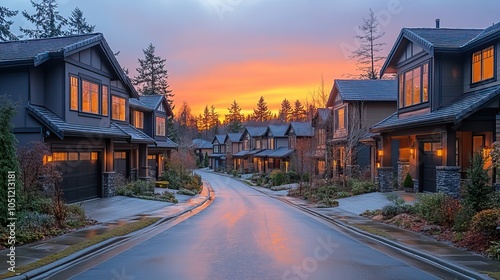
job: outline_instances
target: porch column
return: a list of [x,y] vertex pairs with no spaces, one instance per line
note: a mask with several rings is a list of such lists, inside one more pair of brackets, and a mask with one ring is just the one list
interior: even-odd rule
[[460,167],[456,166],[436,166],[436,188],[437,192],[442,193],[458,198],[460,195]]
[[148,169],[149,169],[147,157],[148,155],[148,151],[147,144],[139,144],[139,179],[144,180],[145,180],[149,179],[149,174]]
[[454,131],[448,131],[445,133],[443,133],[442,139],[444,156],[443,161],[444,166],[457,166],[456,159],[456,132]]
[[382,143],[383,154],[381,158],[381,166],[384,167],[388,167],[392,166],[391,159],[391,138],[387,136],[383,136],[385,137],[382,137]]
[[105,172],[110,172],[114,171],[114,158],[113,154],[114,150],[114,144],[113,139],[107,139],[106,138],[105,143],[104,160]]

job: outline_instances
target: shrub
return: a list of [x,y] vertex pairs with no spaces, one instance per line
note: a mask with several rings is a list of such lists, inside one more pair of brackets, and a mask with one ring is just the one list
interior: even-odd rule
[[500,241],[493,241],[492,243],[491,241],[491,246],[487,249],[487,253],[489,257],[498,260],[500,260]]
[[291,183],[296,183],[300,181],[300,177],[296,172],[292,171],[291,171],[287,173],[286,173],[288,180]]
[[387,195],[388,200],[392,203],[386,205],[381,209],[381,213],[385,219],[389,219],[392,218],[397,215],[405,213],[410,213],[414,212],[413,206],[406,204],[403,198],[399,197],[400,196],[394,193],[392,193]]
[[18,226],[21,231],[29,231],[38,230],[45,227],[55,227],[55,221],[54,216],[47,214],[37,212],[29,211],[20,212]]
[[460,232],[465,232],[469,230],[472,218],[476,213],[474,210],[470,205],[464,204],[458,209],[458,210],[455,214],[455,219],[453,227],[454,230]]
[[432,194],[417,194],[418,199],[415,204],[415,212],[419,215],[424,218],[429,222],[434,223],[441,224],[443,220],[442,214],[440,210],[442,209],[445,202],[446,195],[442,193],[434,193]]
[[500,209],[488,209],[478,212],[472,219],[471,226],[471,230],[475,232],[480,233],[487,236],[494,236],[499,234],[497,229],[498,223],[500,220]]
[[376,187],[374,183],[369,180],[365,180],[351,179],[349,180],[349,184],[351,187],[351,191],[353,195],[357,195],[371,192],[376,191]]
[[285,184],[287,180],[286,179],[286,175],[280,170],[273,170],[270,174],[269,176],[273,186],[279,186]]
[[175,195],[167,191],[165,191],[160,195],[159,194],[158,199],[162,201],[170,202],[174,203],[178,203],[178,201],[175,196]]
[[469,180],[467,184],[465,184],[463,198],[465,203],[471,205],[474,210],[478,211],[482,210],[486,208],[486,202],[488,198],[488,194],[492,193],[492,187],[487,185],[489,178],[487,170],[484,169],[484,159],[483,155],[480,151],[476,151],[470,160],[471,164],[467,171],[467,176]]
[[87,221],[84,209],[78,205],[72,204],[71,205],[67,205],[67,211],[66,224],[71,227],[75,228],[82,227],[86,225]]
[[407,173],[405,179],[403,183],[403,188],[406,190],[410,190],[412,191],[414,187],[414,184],[411,176],[410,173]]
[[491,192],[491,193],[487,195],[486,206],[485,208],[488,209],[500,209],[500,192],[494,191],[496,192]]
[[168,170],[164,172],[163,172],[159,179],[162,181],[167,181],[168,183],[168,188],[173,189],[179,189],[181,185],[181,179],[177,172],[173,170]]

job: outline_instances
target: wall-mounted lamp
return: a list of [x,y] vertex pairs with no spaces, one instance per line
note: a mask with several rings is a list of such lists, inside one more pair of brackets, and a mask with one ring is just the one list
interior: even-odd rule
[[439,157],[443,155],[443,150],[444,149],[441,148],[437,149],[437,156],[439,156]]
[[485,147],[483,149],[483,156],[485,157],[489,157],[491,152],[491,148]]
[[383,156],[383,150],[378,150],[378,152],[377,150],[378,156]]
[[409,150],[411,156],[414,158],[415,154],[415,150],[412,146]]
[[43,159],[43,164],[46,164],[53,161],[53,156],[51,155],[45,155]]
[[376,165],[377,168],[380,168],[381,167],[381,163],[379,162],[377,162]]

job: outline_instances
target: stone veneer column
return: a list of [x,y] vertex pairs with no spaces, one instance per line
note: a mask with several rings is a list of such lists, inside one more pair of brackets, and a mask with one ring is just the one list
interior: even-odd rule
[[380,167],[378,169],[379,187],[379,191],[382,192],[392,192],[393,190],[393,167]]
[[137,168],[131,168],[130,171],[130,181],[137,181],[138,177],[138,173]]
[[102,197],[110,197],[115,196],[115,179],[116,173],[113,171],[109,172],[103,172],[102,187]]
[[412,179],[413,183],[413,189],[414,193],[418,193],[419,191],[419,180],[417,179]]
[[409,170],[409,162],[404,162],[398,161],[398,174],[398,184],[399,188],[401,188],[403,187],[403,183]]
[[458,198],[460,195],[460,181],[461,177],[459,172],[461,168],[458,166],[436,166],[436,191],[440,193],[444,193],[451,196]]

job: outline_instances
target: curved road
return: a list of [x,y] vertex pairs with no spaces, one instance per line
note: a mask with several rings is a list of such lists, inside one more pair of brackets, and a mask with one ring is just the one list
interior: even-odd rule
[[[212,185],[217,198],[207,209],[143,242],[104,261],[86,261],[84,271],[76,275],[71,279],[269,279],[433,279],[448,278],[445,273],[428,265],[402,261],[378,250],[355,237],[351,237],[335,227],[255,190],[236,180],[208,172],[199,171],[200,175]],[[432,271],[437,277],[423,270]]]

